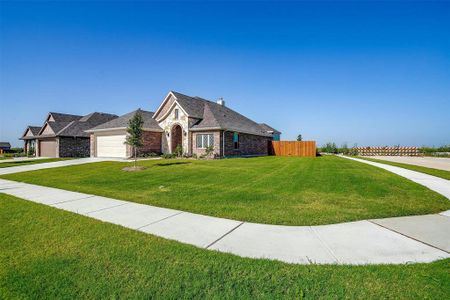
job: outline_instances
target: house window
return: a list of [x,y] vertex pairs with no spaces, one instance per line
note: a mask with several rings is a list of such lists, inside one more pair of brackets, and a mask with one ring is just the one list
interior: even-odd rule
[[175,109],[174,113],[175,115],[175,119],[178,120],[179,118],[179,110],[177,109]]
[[196,144],[197,148],[202,149],[203,149],[210,146],[214,146],[214,135],[212,134],[197,134],[196,137]]
[[236,132],[234,132],[233,135],[233,146],[235,150],[239,149],[239,134]]

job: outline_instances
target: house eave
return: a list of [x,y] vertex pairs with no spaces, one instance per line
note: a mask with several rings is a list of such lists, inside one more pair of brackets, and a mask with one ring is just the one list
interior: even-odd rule
[[[117,128],[113,128],[95,129],[86,130],[83,132],[90,133],[100,132],[115,131],[125,130],[128,128],[126,127],[115,127]],[[146,131],[160,132],[164,132],[164,130],[163,129],[149,128],[145,128],[144,126],[143,130]]]
[[192,128],[188,130],[196,132],[205,131],[220,130],[234,132],[259,136],[270,137],[272,137],[272,135],[270,134],[259,133],[251,132],[243,130],[231,128],[213,127],[207,127],[203,128]]

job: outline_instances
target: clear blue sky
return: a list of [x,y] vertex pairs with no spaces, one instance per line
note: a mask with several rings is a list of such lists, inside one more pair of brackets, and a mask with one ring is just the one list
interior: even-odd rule
[[230,107],[258,122],[266,122],[283,132],[282,139],[294,139],[298,133],[321,144],[329,141],[361,145],[438,145],[450,143],[450,2],[362,2],[326,3],[304,2],[191,3],[111,2],[10,3],[1,1],[0,6],[0,140],[20,145],[19,137],[27,125],[41,125],[48,111],[82,114],[99,111],[122,114],[138,108],[154,111],[170,89],[214,100],[222,96]]

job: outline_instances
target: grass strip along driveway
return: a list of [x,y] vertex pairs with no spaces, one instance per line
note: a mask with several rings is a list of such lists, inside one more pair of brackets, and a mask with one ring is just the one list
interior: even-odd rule
[[442,170],[431,168],[420,166],[409,164],[394,162],[378,159],[369,158],[365,157],[358,157],[358,158],[370,161],[377,162],[385,164],[399,167],[427,174],[445,179],[450,180],[450,172],[445,170]]
[[298,225],[311,225],[336,223],[363,219],[434,213],[450,209],[450,202],[444,197],[422,186],[379,168],[338,157],[329,156],[314,158],[276,157],[263,157],[247,159],[230,159],[209,161],[187,160],[162,160],[142,161],[138,163],[148,168],[140,172],[123,172],[124,162],[104,162],[49,169],[6,175],[2,178],[114,198],[208,215],[244,221],[273,224]]
[[41,159],[25,160],[21,160],[10,162],[0,162],[0,168],[13,167],[26,165],[30,165],[43,163],[54,162],[58,161],[72,159],[70,158],[50,158],[48,159]]
[[167,240],[67,212],[0,194],[0,299],[26,298],[47,299],[76,298],[102,299],[107,298],[161,298],[165,299],[198,298],[267,298],[300,298],[315,299],[319,298],[400,299],[446,299],[450,293],[449,259],[427,264],[355,266],[323,265],[291,265],[274,261],[242,258],[227,254],[209,251]]

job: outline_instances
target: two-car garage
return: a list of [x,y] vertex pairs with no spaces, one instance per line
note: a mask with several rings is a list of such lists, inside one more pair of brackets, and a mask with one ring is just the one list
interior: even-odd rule
[[106,157],[123,158],[127,158],[127,145],[125,144],[126,136],[125,134],[115,134],[111,135],[95,135],[96,143],[96,157]]

